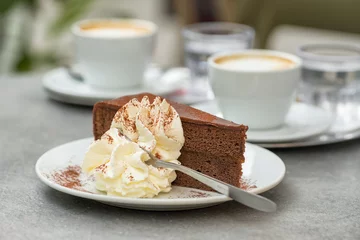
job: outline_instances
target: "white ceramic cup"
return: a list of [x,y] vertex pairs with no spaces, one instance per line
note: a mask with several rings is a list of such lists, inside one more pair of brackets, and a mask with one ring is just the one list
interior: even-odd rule
[[148,21],[135,19],[90,19],[77,22],[72,26],[72,30],[75,40],[76,59],[79,65],[79,69],[84,77],[85,82],[92,87],[108,89],[129,88],[138,86],[142,84],[145,71],[151,60],[154,47],[157,26],[153,23]]
[[[294,55],[277,51],[263,50],[243,50],[216,54],[209,58],[209,72],[210,82],[219,106],[225,118],[234,122],[248,125],[250,129],[266,129],[280,127],[284,122],[291,105],[294,101],[296,89],[300,79],[301,59]],[[273,67],[268,66],[264,68],[261,62],[250,67],[242,65],[238,68],[234,65],[229,67],[224,64],[227,61],[235,61],[239,57],[241,58],[264,57],[265,60],[284,61],[284,66],[277,64]]]

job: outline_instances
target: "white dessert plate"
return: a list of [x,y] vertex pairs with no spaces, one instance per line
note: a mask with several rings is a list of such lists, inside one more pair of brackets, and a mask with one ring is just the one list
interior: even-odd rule
[[[217,193],[182,187],[173,186],[173,189],[168,193],[162,193],[155,197],[150,199],[144,198],[129,198],[113,196],[108,196],[104,193],[96,190],[94,186],[94,180],[82,173],[80,167],[82,163],[84,155],[94,138],[85,138],[56,147],[43,154],[38,160],[35,167],[38,177],[46,184],[52,188],[68,194],[97,201],[118,207],[143,210],[164,211],[184,210],[202,208],[212,206],[232,200],[223,195]],[[282,160],[275,154],[265,149],[255,145],[247,143],[245,156],[246,160],[243,166],[243,177],[242,184],[244,189],[256,194],[264,192],[274,187],[281,182],[285,174],[285,166]],[[72,174],[65,174],[70,172]]]
[[[278,142],[295,141],[318,135],[328,130],[333,122],[334,118],[331,113],[323,109],[302,103],[294,103],[291,108],[283,126],[275,129],[259,130],[253,130],[249,129],[247,133],[247,140],[251,142],[259,142],[263,143]],[[222,115],[215,101],[210,101],[193,105],[191,106],[203,111],[222,117]]]
[[143,86],[113,90],[108,90],[93,88],[82,81],[76,80],[71,76],[66,68],[57,68],[50,71],[44,75],[42,83],[45,90],[49,97],[55,100],[67,103],[82,105],[93,106],[96,102],[106,100],[117,98],[122,96],[135,94],[143,92],[149,92],[161,96],[172,93],[174,92],[188,83],[190,77],[188,68],[173,68],[163,72],[158,68],[154,67],[150,67],[148,71],[145,74],[144,82]]

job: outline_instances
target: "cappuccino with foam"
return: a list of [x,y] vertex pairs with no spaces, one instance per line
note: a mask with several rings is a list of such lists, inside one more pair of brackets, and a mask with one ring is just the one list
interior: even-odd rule
[[218,104],[225,118],[240,124],[244,124],[249,126],[251,130],[260,129],[276,128],[282,125],[293,101],[295,96],[295,91],[300,78],[301,60],[296,56],[286,53],[276,51],[251,49],[251,50],[235,51],[217,54],[213,56],[208,60],[209,68],[209,76],[211,85]]
[[78,22],[73,25],[72,30],[75,38],[76,54],[79,70],[84,78],[84,82],[93,88],[108,89],[132,88],[141,86],[143,83],[144,74],[151,60],[154,47],[155,35],[157,31],[157,26],[153,23],[148,21],[136,19],[91,19]]
[[83,33],[89,36],[98,37],[131,37],[148,34],[152,32],[152,30],[142,25],[136,24],[136,22],[126,21],[112,21],[99,21],[87,22],[80,25],[80,28]]
[[214,60],[214,62],[224,69],[232,70],[245,71],[275,71],[287,69],[291,68],[295,66],[295,62],[289,59],[277,56],[272,56],[252,54],[237,54],[235,55],[229,55],[220,57]]

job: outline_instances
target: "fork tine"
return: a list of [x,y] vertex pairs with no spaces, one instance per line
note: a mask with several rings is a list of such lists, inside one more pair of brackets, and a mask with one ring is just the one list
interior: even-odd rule
[[[155,167],[159,167],[157,163],[157,161],[158,159],[149,151],[143,147],[141,145],[137,144],[139,147],[149,155],[150,159],[144,162],[148,165],[151,165]],[[131,140],[131,139],[124,134],[122,134],[128,141],[133,142],[135,142]]]

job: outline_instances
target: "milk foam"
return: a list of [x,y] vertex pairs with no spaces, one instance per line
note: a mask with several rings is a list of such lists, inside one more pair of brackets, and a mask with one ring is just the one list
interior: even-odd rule
[[295,64],[293,62],[286,59],[278,58],[274,57],[248,56],[246,57],[233,58],[221,61],[218,64],[224,68],[231,70],[254,71],[263,71],[280,70],[290,68]]
[[108,38],[117,37],[131,37],[135,36],[142,35],[146,32],[142,31],[140,31],[136,29],[126,28],[97,28],[95,29],[91,29],[84,31],[83,32],[90,36],[97,37],[110,37]]

